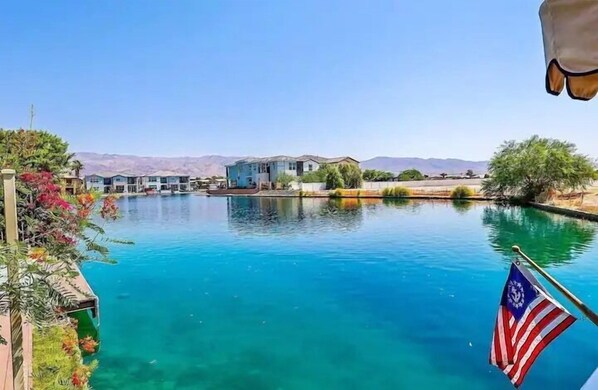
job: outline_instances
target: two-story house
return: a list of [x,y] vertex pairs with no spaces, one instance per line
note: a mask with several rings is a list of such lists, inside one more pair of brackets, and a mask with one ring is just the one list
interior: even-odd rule
[[278,156],[263,158],[248,158],[236,161],[235,163],[226,166],[226,170],[227,184],[228,188],[260,188],[264,186],[272,188],[278,177],[282,173],[298,177],[303,176],[304,173],[318,170],[321,164],[339,164],[343,163],[352,164],[360,164],[357,160],[347,156],[343,157],[329,158],[311,155],[304,155],[299,157],[283,156]]
[[190,190],[190,175],[178,174],[171,171],[160,171],[147,175],[141,176],[141,185],[144,190],[147,189],[159,191],[168,191],[185,192]]
[[87,189],[104,193],[136,193],[141,191],[141,178],[137,175],[126,173],[103,172],[101,173],[97,173],[85,176],[85,185]]

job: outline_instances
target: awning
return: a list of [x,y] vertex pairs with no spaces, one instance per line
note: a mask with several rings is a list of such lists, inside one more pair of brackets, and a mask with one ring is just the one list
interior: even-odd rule
[[598,92],[598,0],[545,0],[540,7],[540,15],[542,26],[546,66],[546,91],[558,96],[566,85],[569,96],[575,99],[584,100],[592,99]]

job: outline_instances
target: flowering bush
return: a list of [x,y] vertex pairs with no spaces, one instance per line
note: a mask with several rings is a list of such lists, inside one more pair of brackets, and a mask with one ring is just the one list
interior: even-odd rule
[[[99,225],[118,218],[118,208],[114,197],[102,198],[93,194],[82,194],[78,196],[65,198],[61,194],[54,175],[49,172],[26,172],[19,175],[17,182],[17,214],[19,243],[17,251],[5,245],[0,245],[0,268],[11,265],[20,278],[0,280],[0,296],[8,297],[10,305],[0,305],[0,315],[14,308],[30,321],[40,326],[64,316],[62,308],[68,308],[75,304],[75,293],[77,287],[71,282],[78,272],[77,265],[86,260],[113,262],[108,257],[108,248],[97,242],[106,242],[127,243],[105,237],[103,227]],[[0,229],[0,240],[5,240],[4,229]],[[0,335],[0,344],[5,341]],[[73,347],[66,344],[65,348]]]

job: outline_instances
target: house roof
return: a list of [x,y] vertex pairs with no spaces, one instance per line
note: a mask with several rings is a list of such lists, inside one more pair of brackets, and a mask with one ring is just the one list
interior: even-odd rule
[[157,176],[164,177],[175,176],[179,177],[181,176],[185,177],[190,175],[177,173],[173,171],[164,170],[160,170],[148,175],[142,175],[145,176]]
[[256,158],[254,157],[242,159],[235,162],[236,163],[225,165],[229,167],[241,164],[265,163],[281,161],[296,161],[303,162],[312,160],[320,164],[323,163],[336,163],[341,162],[345,160],[351,160],[358,164],[358,161],[348,156],[343,156],[339,157],[329,158],[313,155],[304,155],[297,157],[288,156],[284,155],[275,156],[262,158]]
[[123,172],[116,172],[107,171],[103,172],[98,172],[86,175],[85,176],[85,177],[96,176],[105,178],[109,178],[117,176],[130,177],[137,177],[140,175],[131,174],[133,173]]

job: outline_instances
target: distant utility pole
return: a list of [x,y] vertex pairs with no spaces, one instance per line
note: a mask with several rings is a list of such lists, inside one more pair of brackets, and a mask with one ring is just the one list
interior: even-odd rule
[[35,114],[34,106],[35,105],[31,104],[30,111],[30,130],[33,130],[33,121]]

